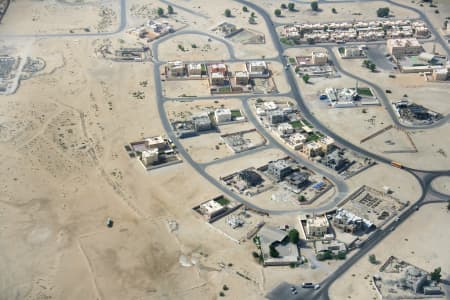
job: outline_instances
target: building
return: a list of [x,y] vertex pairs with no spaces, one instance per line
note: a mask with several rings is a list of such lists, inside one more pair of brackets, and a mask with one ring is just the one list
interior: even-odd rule
[[290,187],[295,189],[299,189],[303,188],[308,185],[309,181],[309,175],[308,173],[296,171],[290,174],[285,177],[285,181]]
[[268,111],[267,114],[268,120],[271,125],[275,125],[281,123],[282,123],[285,121],[285,117],[284,113],[280,110],[270,110],[272,111]]
[[323,52],[319,52],[313,51],[312,54],[312,64],[315,65],[323,65],[327,64],[328,60],[328,56],[327,53]]
[[210,65],[210,69],[211,73],[222,73],[222,75],[225,75],[226,71],[227,73],[227,68],[225,64],[221,63],[219,64],[214,64]]
[[342,229],[343,231],[353,233],[357,232],[361,230],[366,230],[376,226],[372,222],[366,219],[360,217],[342,208],[338,208],[333,218],[333,224],[337,227]]
[[299,150],[304,147],[303,146],[307,139],[306,136],[300,133],[294,133],[289,137],[289,141],[292,146],[294,149],[295,150]]
[[443,68],[439,68],[433,69],[433,71],[432,76],[433,80],[442,81],[444,81],[448,79],[448,71],[447,67],[441,67]]
[[345,244],[336,240],[332,240],[330,241],[324,241],[316,242],[315,245],[316,249],[316,253],[327,252],[331,252],[335,255],[336,255],[343,252],[347,252],[347,249]]
[[239,72],[235,72],[235,76],[236,84],[239,85],[248,85],[249,83],[249,73],[246,71],[237,71]]
[[323,150],[322,145],[317,142],[311,142],[309,143],[304,145],[302,150],[305,155],[310,158],[314,157],[322,153]]
[[328,231],[329,223],[327,217],[324,215],[320,216],[312,216],[314,217],[306,219],[306,224],[305,233],[308,238],[311,237],[323,237]]
[[276,110],[278,107],[276,103],[272,101],[268,101],[270,102],[264,102],[264,107],[266,111]]
[[173,76],[174,77],[181,77],[186,75],[186,68],[184,63],[180,61],[174,61],[172,62],[168,62],[168,67],[169,75]]
[[262,183],[263,181],[262,177],[256,172],[252,170],[247,170],[242,170],[239,174],[239,178],[244,181],[245,181],[248,186],[256,186]]
[[387,42],[387,47],[388,53],[395,57],[395,59],[398,59],[405,56],[409,56],[418,55],[422,52],[424,52],[424,50],[420,43],[419,43],[417,39],[413,38],[408,38],[404,39],[388,39]]
[[290,134],[294,132],[293,126],[291,124],[287,123],[282,123],[278,125],[277,130],[280,136],[282,136],[282,137]]
[[209,220],[221,214],[227,210],[227,208],[223,206],[218,202],[214,200],[210,200],[200,205],[199,209],[203,216],[204,216]]
[[263,61],[253,61],[249,63],[248,64],[248,70],[250,77],[267,77],[269,74],[267,67],[267,64]]
[[190,76],[201,76],[202,74],[203,67],[202,64],[198,63],[191,63],[187,65],[187,69],[189,77]]
[[212,74],[211,72],[210,82],[211,80],[211,85],[216,86],[224,86],[225,84],[225,78],[223,74],[224,73],[218,72],[213,72]]
[[276,180],[281,181],[287,176],[293,172],[293,171],[291,167],[286,160],[282,159],[278,160],[269,162],[267,172],[273,176],[274,176]]
[[160,136],[155,136],[157,137],[153,137],[147,138],[145,140],[145,144],[146,148],[150,149],[154,149],[163,150],[166,148],[167,144],[165,140]]
[[365,52],[360,47],[352,46],[350,47],[345,47],[343,53],[343,57],[348,58],[354,58],[365,57]]
[[143,164],[147,167],[158,161],[159,157],[159,152],[158,148],[154,148],[146,150],[145,149],[142,153],[141,158]]
[[324,153],[328,153],[334,145],[335,142],[334,139],[328,136],[327,136],[320,138],[318,142],[321,146]]
[[194,127],[197,132],[203,131],[207,131],[212,129],[212,124],[210,119],[207,113],[205,113],[193,117],[192,120],[194,124]]
[[214,112],[214,116],[216,121],[218,124],[228,122],[232,121],[231,120],[231,110],[226,108],[219,108],[221,109],[216,109]]

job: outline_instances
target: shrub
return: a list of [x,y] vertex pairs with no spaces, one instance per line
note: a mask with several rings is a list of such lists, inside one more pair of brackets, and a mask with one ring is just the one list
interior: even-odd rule
[[291,2],[291,3],[288,4],[288,10],[291,11],[295,11],[295,4]]
[[387,7],[383,7],[385,8],[378,8],[377,12],[377,16],[380,17],[388,17],[389,15],[390,9]]
[[281,10],[279,9],[275,9],[274,14],[276,15],[274,16],[280,17],[281,15]]
[[248,8],[245,6],[244,5],[242,9],[243,11],[244,12],[248,12]]
[[230,9],[226,9],[224,13],[226,17],[231,17],[231,10]]
[[317,1],[312,1],[310,5],[311,5],[311,9],[314,11],[318,11],[319,10],[319,6]]

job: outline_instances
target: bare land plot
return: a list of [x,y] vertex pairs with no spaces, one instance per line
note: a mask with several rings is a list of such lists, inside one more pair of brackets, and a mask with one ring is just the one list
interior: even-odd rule
[[174,81],[165,81],[163,84],[163,95],[170,98],[185,97],[193,97],[195,100],[195,96],[209,96],[210,92],[208,80],[178,80]]
[[107,0],[100,3],[93,1],[84,1],[73,3],[68,3],[54,0],[43,2],[28,0],[22,1],[15,1],[11,3],[2,21],[2,25],[0,28],[0,33],[7,34],[40,34],[63,33],[70,33],[70,31],[77,33],[98,32],[107,32],[116,30],[119,24],[120,12],[118,1]]
[[450,195],[450,177],[446,176],[442,176],[444,177],[439,177],[432,181],[432,187],[437,191],[444,194]]

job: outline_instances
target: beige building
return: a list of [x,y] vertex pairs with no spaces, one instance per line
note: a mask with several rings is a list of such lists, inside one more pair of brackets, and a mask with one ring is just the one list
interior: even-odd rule
[[222,123],[231,121],[231,110],[226,108],[219,108],[214,111],[214,116],[217,123],[220,124]]
[[151,148],[153,149],[144,150],[141,155],[142,163],[147,167],[154,163],[154,162],[158,161],[159,156],[159,152],[158,148]]
[[307,237],[322,237],[326,234],[328,230],[329,224],[327,217],[323,215],[324,216],[315,216],[306,220],[306,232],[305,232]]
[[322,137],[318,142],[318,144],[322,147],[322,151],[325,153],[329,152],[330,148],[334,145],[334,139],[330,137],[326,136],[324,137]]
[[216,73],[211,73],[211,78],[210,76],[211,84],[212,85],[219,86],[223,86],[225,83],[225,78],[223,74],[224,73],[218,72],[214,72]]
[[290,143],[294,149],[295,150],[299,150],[303,148],[303,146],[307,139],[306,136],[300,133],[294,133],[289,137],[289,141]]
[[204,216],[209,220],[214,217],[224,212],[227,208],[221,205],[221,204],[214,200],[210,200],[200,205],[199,209],[203,216]]
[[303,146],[303,150],[302,150],[305,155],[310,158],[315,156],[322,152],[322,145],[316,142],[311,142]]
[[153,137],[147,138],[145,140],[145,144],[148,149],[153,149],[164,150],[166,147],[166,141],[160,136],[155,136],[157,137]]
[[319,52],[313,51],[312,54],[312,64],[317,65],[322,65],[327,64],[328,60],[328,56],[327,53],[323,52]]
[[248,85],[249,83],[249,73],[245,71],[237,71],[239,72],[235,72],[235,76],[236,84],[239,85]]
[[405,56],[409,56],[418,55],[422,52],[424,52],[424,50],[422,46],[418,41],[417,39],[413,38],[407,38],[403,39],[388,39],[387,42],[387,48],[389,53],[397,59]]

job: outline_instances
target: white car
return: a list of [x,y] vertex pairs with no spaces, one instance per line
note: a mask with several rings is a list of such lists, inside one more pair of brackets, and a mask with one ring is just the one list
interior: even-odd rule
[[318,285],[317,283],[314,287],[315,290],[318,290],[320,287],[319,283]]

